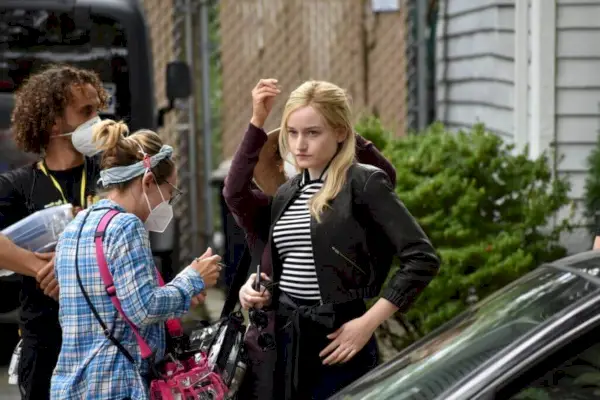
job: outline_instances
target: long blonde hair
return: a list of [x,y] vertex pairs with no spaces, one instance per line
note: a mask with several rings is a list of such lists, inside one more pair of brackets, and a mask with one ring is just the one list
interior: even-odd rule
[[336,132],[344,132],[346,136],[328,169],[325,181],[322,188],[309,200],[309,208],[310,212],[318,222],[321,222],[321,215],[326,208],[330,206],[329,202],[335,198],[341,191],[346,181],[347,172],[355,159],[355,149],[356,141],[352,127],[350,102],[348,96],[344,90],[329,82],[312,80],[303,83],[292,92],[285,106],[281,123],[281,131],[279,137],[279,147],[282,158],[285,160],[289,151],[287,125],[288,117],[296,110],[308,106],[312,107],[322,116],[329,128]]

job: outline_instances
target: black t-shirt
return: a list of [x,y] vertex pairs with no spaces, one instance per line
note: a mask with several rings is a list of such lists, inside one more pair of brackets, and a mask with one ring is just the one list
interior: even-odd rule
[[[53,206],[63,204],[63,197],[50,178],[35,163],[5,173],[0,175],[0,230],[20,220],[37,211]],[[40,338],[60,336],[60,328],[58,320],[58,303],[46,295],[39,289],[35,278],[23,276],[20,299],[21,307],[19,315],[21,328],[24,335],[35,336]],[[85,164],[68,170],[60,171],[47,170],[60,186],[67,201],[77,207],[85,207],[91,204],[81,205],[81,190],[82,176],[85,168],[86,176],[85,200],[87,204],[95,195],[100,168],[98,158],[86,158]]]

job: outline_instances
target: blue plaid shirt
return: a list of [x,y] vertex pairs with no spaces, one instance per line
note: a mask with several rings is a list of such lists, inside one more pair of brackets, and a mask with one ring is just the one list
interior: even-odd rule
[[[55,273],[60,286],[59,316],[63,337],[62,347],[51,383],[51,398],[57,400],[80,399],[148,399],[148,388],[140,374],[148,373],[148,363],[142,360],[138,345],[132,330],[117,312],[105,290],[99,271],[95,253],[94,235],[101,218],[108,211],[97,209],[110,207],[120,211],[108,225],[104,239],[104,250],[109,269],[112,273],[117,296],[127,317],[137,326],[150,347],[156,351],[156,361],[163,358],[166,344],[164,322],[169,318],[182,316],[189,308],[192,296],[200,293],[204,287],[203,281],[199,274],[190,268],[186,268],[164,287],[159,287],[148,234],[141,220],[109,200],[102,200],[89,209],[80,213],[66,228],[57,245],[55,264]],[[103,333],[101,326],[92,313],[82,294],[77,282],[74,263],[78,233],[82,224],[84,215],[89,212],[89,216],[85,222],[80,239],[77,260],[83,285],[103,321],[134,358],[139,368],[133,365]]]

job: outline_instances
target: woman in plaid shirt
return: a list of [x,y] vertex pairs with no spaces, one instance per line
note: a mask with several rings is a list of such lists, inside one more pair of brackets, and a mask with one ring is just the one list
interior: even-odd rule
[[[220,268],[218,264],[220,258],[208,249],[205,254],[179,273],[170,283],[160,287],[150,247],[148,231],[163,232],[172,218],[172,205],[181,193],[176,187],[177,175],[172,158],[172,148],[163,144],[156,132],[140,131],[129,136],[126,124],[106,120],[98,124],[92,139],[103,151],[100,183],[106,191],[106,198],[78,215],[63,233],[56,250],[55,271],[60,287],[60,322],[63,332],[63,343],[52,380],[51,397],[56,400],[79,399],[148,399],[149,361],[143,359],[133,331],[113,305],[100,275],[94,240],[96,230],[102,217],[111,210],[119,211],[107,225],[103,241],[104,254],[113,279],[117,297],[127,318],[138,328],[142,336],[154,352],[156,362],[164,356],[166,343],[164,322],[168,319],[182,316],[191,306],[204,300],[203,291],[216,283]],[[81,283],[91,303],[112,335],[106,335],[81,290]]]

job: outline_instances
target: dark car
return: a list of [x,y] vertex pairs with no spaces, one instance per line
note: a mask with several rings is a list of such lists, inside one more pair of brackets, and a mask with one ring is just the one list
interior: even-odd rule
[[590,251],[543,265],[482,301],[403,351],[391,361],[384,364],[355,382],[331,399],[396,400],[442,400],[476,399],[481,400],[502,399],[555,400],[600,399],[600,270],[600,252]]

